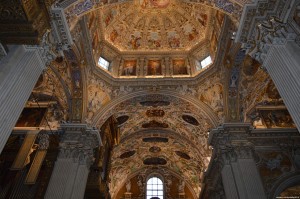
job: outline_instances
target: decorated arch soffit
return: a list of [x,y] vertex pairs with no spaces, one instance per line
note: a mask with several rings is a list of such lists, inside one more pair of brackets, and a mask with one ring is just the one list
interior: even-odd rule
[[139,169],[151,167],[155,166],[171,170],[184,178],[190,184],[197,196],[200,192],[200,173],[207,168],[211,154],[211,150],[207,144],[208,131],[213,127],[217,126],[219,122],[219,118],[208,105],[193,97],[184,96],[177,93],[169,91],[155,92],[151,94],[141,91],[118,97],[113,100],[102,107],[100,111],[95,113],[92,124],[100,127],[107,118],[114,115],[118,121],[120,129],[120,144],[114,148],[112,157],[110,179],[111,179],[110,190],[112,195],[116,194],[123,184],[125,179],[134,172]]
[[72,80],[69,74],[69,68],[66,60],[61,57],[53,61],[47,69],[43,73],[39,78],[26,105],[28,107],[34,106],[36,103],[40,108],[40,104],[44,104],[47,103],[48,109],[46,117],[47,117],[47,122],[46,126],[53,130],[58,128],[61,121],[69,120],[69,116],[71,107],[71,87],[70,87]]
[[[124,183],[133,176],[141,174],[146,170],[150,170],[154,172],[157,170],[169,170],[181,177],[189,186],[195,194],[193,195],[199,195],[201,188],[201,174],[206,167],[202,161],[202,157],[197,150],[196,147],[190,144],[187,139],[182,139],[171,132],[159,131],[161,132],[149,131],[147,132],[140,132],[133,135],[131,139],[126,139],[114,149],[112,159],[110,178],[110,183],[109,185],[112,198],[116,195]],[[158,139],[155,140],[156,136],[164,137],[166,139],[162,141]]]

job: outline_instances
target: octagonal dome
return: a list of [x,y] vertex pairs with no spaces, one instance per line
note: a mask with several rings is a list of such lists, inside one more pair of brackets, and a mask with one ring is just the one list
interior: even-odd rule
[[111,5],[103,7],[100,11],[102,22],[101,27],[105,41],[111,44],[121,52],[152,51],[159,51],[182,50],[187,51],[191,49],[196,45],[207,39],[210,28],[209,22],[210,22],[212,14],[212,9],[203,5],[197,4],[191,4],[176,0],[134,0],[133,2],[129,2]]

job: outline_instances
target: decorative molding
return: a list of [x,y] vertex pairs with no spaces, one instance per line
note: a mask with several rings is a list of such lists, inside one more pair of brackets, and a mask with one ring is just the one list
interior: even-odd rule
[[99,131],[93,128],[89,128],[86,124],[65,123],[67,124],[61,124],[60,130],[64,132],[62,138],[60,145],[60,150],[59,159],[72,159],[76,162],[83,164],[91,165],[94,161],[95,157],[94,156],[94,148],[98,147],[102,144],[100,136]]

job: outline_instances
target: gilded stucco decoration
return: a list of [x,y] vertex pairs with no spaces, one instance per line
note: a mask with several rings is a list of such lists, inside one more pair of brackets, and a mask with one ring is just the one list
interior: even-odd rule
[[[42,104],[46,102],[48,105],[48,110],[46,114],[47,122],[43,125],[48,127],[52,129],[57,129],[59,126],[61,121],[66,121],[69,117],[69,113],[70,107],[69,103],[71,98],[71,90],[70,85],[72,80],[71,80],[69,68],[65,60],[61,57],[51,63],[50,67],[48,67],[46,71],[41,75],[33,90],[32,94],[28,100],[27,107],[31,107],[33,103],[34,104]],[[57,75],[60,74],[60,76]]]
[[242,66],[241,74],[240,97],[241,108],[244,121],[248,121],[252,123],[255,128],[295,128],[295,125],[290,115],[287,110],[281,97],[269,75],[267,73],[261,66],[259,62],[247,55],[244,60]]
[[138,2],[131,2],[113,5],[104,7],[102,13],[102,29],[105,30],[104,34],[105,40],[110,43],[121,51],[146,51],[157,50],[164,51],[172,49],[187,50],[191,49],[193,46],[208,38],[206,36],[206,32],[210,30],[209,22],[211,19],[212,9],[203,5],[194,5],[186,3],[181,3],[177,1],[172,1],[157,3],[152,1]]
[[87,90],[87,110],[86,121],[87,123],[91,123],[91,121],[94,115],[99,109],[110,101],[111,97],[110,98],[111,92],[110,88],[105,85],[101,80],[92,76],[92,77],[88,79]]
[[[152,169],[154,163],[156,167],[165,168],[174,172],[180,176],[189,184],[190,184],[194,192],[198,195],[201,189],[200,180],[200,174],[207,166],[202,162],[203,158],[198,149],[190,144],[187,139],[178,139],[178,137],[170,132],[168,133],[153,133],[149,132],[139,133],[134,135],[133,139],[127,139],[114,148],[113,152],[110,177],[110,191],[113,198],[118,191],[129,177],[140,170]],[[168,138],[168,142],[143,142],[143,138],[147,138],[149,136],[153,136],[153,134],[159,135]],[[119,158],[130,149],[136,151],[132,156],[125,158]]]
[[[107,115],[113,114],[117,118],[126,117],[126,121],[119,126],[120,130],[120,144],[114,148],[111,166],[110,179],[110,192],[113,198],[131,174],[139,170],[154,166],[157,167],[167,168],[172,171],[183,177],[184,181],[191,185],[194,192],[198,195],[201,189],[200,184],[200,174],[207,168],[211,151],[207,144],[207,138],[209,129],[213,126],[212,122],[204,111],[200,108],[187,101],[172,96],[155,94],[135,97],[117,104],[112,110],[107,112],[101,117],[104,121]],[[97,125],[101,125],[102,119],[100,119]]]
[[[206,142],[208,130],[213,126],[212,122],[204,111],[194,105],[180,99],[169,96],[161,95],[149,95],[138,97],[122,102],[102,116],[97,125],[101,125],[109,115],[115,115],[117,119],[120,116],[124,115],[128,115],[129,117],[128,121],[121,126],[120,127],[121,139],[129,136],[139,130],[142,129],[156,128],[161,129],[169,129],[175,132],[179,135],[189,138],[192,143],[199,146],[203,147],[203,154],[209,154],[209,151],[206,150],[208,147]],[[193,125],[187,122],[182,118],[182,114],[186,113],[195,118],[199,123],[199,125]],[[150,116],[147,116],[147,113],[151,112],[155,112],[159,107],[160,113],[156,115],[151,114]],[[151,106],[145,106],[141,104],[150,104],[146,101],[154,101],[155,107]],[[168,101],[169,105],[166,106],[162,103],[158,103],[158,101]],[[162,111],[163,109],[164,115],[162,116]]]

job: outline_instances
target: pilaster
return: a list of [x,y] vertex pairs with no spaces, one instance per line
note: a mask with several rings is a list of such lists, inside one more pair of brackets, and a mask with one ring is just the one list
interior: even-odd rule
[[30,95],[33,88],[42,72],[45,67],[45,60],[42,56],[40,47],[34,46],[28,48],[25,46],[19,46],[16,45],[12,46],[8,46],[9,51],[5,57],[1,60],[0,65],[0,109],[2,110],[0,118],[0,133],[1,137],[0,144],[0,152],[1,152],[8,138],[24,107],[26,102]]
[[82,199],[84,196],[85,189],[89,171],[90,166],[94,161],[94,148],[101,146],[101,139],[98,130],[88,128],[86,124],[62,124],[60,129],[64,132],[60,146],[60,152],[57,160],[44,198],[53,199],[62,199],[75,198]]
[[252,198],[262,199],[266,198],[260,176],[258,171],[256,165],[254,158],[254,149],[252,143],[248,141],[248,137],[251,130],[250,124],[242,123],[233,123],[229,124],[225,124],[212,131],[210,134],[209,139],[210,144],[212,145],[215,151],[215,156],[222,164],[221,172],[226,198],[239,198],[243,199]]
[[290,18],[291,12],[296,5],[296,1],[280,1],[276,2],[284,6],[275,6],[272,8],[275,13],[281,13],[276,17],[269,14],[273,12],[264,13],[267,15],[251,17],[255,10],[259,10],[264,1],[258,1],[254,4],[245,6],[239,29],[237,33],[236,41],[243,42],[243,46],[247,51],[247,53],[262,64],[264,69],[268,72],[271,77],[296,125],[299,130],[300,128],[300,108],[299,104],[300,92],[300,48],[297,36],[299,39],[299,33],[287,19]]

